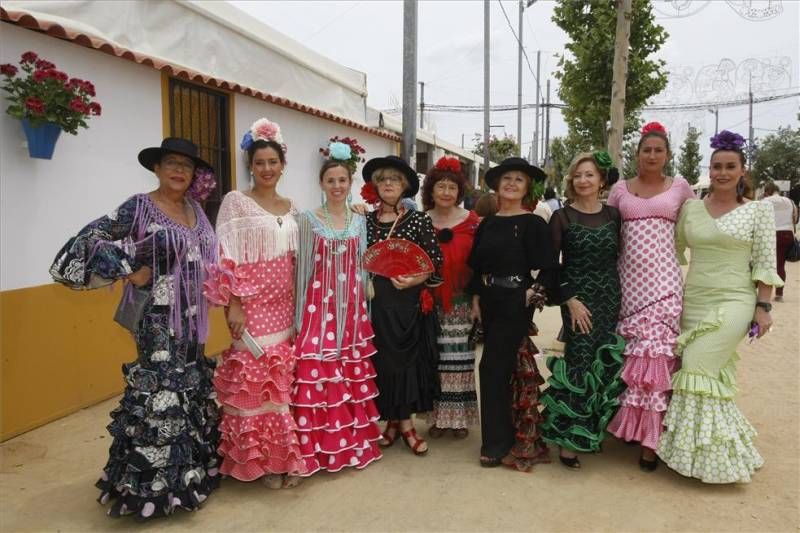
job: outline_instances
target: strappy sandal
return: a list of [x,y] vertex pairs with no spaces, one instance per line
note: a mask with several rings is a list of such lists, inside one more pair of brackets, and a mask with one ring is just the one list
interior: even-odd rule
[[277,490],[282,488],[283,482],[283,478],[281,474],[268,474],[262,478],[262,483],[267,487],[273,490]]
[[397,438],[400,433],[400,428],[399,421],[388,421],[385,431],[381,434],[381,439],[378,443],[380,447],[387,448],[393,445],[397,439]]
[[[404,442],[411,450],[414,455],[421,456],[425,455],[428,451],[428,447],[424,450],[420,451],[419,448],[423,445],[427,444],[425,440],[420,437],[417,433],[415,427],[401,433]],[[413,445],[409,442],[413,439],[415,441]]]
[[284,475],[281,486],[282,489],[288,489],[293,488],[297,486],[302,482],[302,478],[300,476],[290,475]]

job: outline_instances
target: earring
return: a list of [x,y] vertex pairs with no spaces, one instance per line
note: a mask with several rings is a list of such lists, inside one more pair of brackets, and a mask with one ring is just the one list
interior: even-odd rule
[[352,192],[349,192],[347,197],[346,200],[346,204],[348,207],[352,205]]
[[321,197],[321,204],[324,208],[326,205],[326,200],[327,200],[326,196],[324,192],[319,193],[321,194],[320,199]]
[[745,191],[745,185],[744,176],[742,176],[738,182],[736,188],[738,197],[739,196],[743,196]]

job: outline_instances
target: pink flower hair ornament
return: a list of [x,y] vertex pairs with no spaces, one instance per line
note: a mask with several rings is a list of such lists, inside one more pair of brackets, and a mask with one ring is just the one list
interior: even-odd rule
[[255,121],[245,133],[240,144],[242,150],[247,151],[255,141],[261,140],[274,142],[281,146],[285,157],[289,149],[284,142],[280,127],[277,123],[269,121],[267,118],[262,118]]

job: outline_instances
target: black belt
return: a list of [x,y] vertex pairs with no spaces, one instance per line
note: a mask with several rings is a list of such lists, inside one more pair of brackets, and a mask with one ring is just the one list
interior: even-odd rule
[[495,276],[488,274],[481,275],[482,284],[486,287],[499,287],[503,288],[514,289],[522,287],[527,278],[518,275],[512,276]]

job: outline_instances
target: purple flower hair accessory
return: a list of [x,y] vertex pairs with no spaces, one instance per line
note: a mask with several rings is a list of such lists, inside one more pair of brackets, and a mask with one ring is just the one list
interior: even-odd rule
[[742,150],[746,143],[745,139],[739,134],[727,130],[723,130],[711,138],[710,147],[715,150],[723,150],[742,151]]
[[204,167],[200,167],[195,170],[194,178],[187,192],[190,197],[199,202],[205,201],[210,195],[217,185],[215,174],[209,169]]

